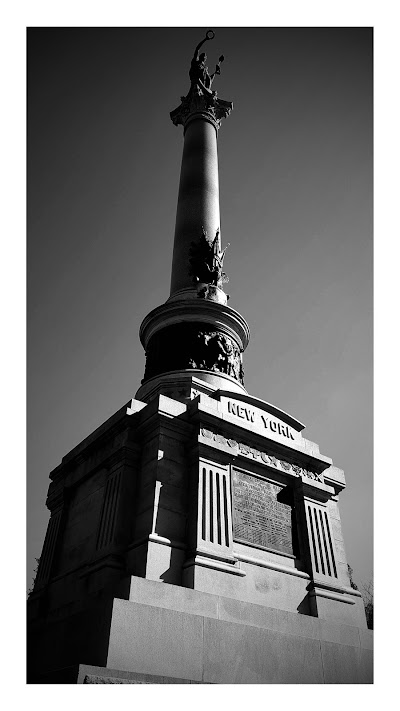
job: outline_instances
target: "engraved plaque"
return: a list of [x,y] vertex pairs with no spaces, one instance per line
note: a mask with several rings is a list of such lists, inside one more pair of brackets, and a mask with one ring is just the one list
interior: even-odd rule
[[233,470],[233,522],[234,538],[243,542],[277,550],[293,556],[292,527],[292,505],[288,503],[285,495],[286,487],[272,483],[238,470]]

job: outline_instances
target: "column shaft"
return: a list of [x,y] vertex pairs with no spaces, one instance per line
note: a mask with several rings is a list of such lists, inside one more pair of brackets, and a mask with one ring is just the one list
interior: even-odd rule
[[189,251],[192,240],[198,242],[204,227],[210,240],[215,238],[216,233],[220,226],[217,139],[217,132],[214,126],[202,117],[191,121],[187,126],[185,134],[178,199],[171,279],[171,295],[181,289],[194,287],[192,277],[189,273]]

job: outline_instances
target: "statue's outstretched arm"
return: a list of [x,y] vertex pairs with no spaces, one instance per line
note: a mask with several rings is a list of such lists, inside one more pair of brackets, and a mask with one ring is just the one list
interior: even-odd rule
[[201,47],[208,39],[206,36],[195,48],[193,58],[198,59],[198,54]]
[[198,59],[198,54],[199,50],[204,43],[209,40],[213,39],[215,35],[213,31],[214,30],[208,30],[205,37],[195,48],[193,57],[194,59]]

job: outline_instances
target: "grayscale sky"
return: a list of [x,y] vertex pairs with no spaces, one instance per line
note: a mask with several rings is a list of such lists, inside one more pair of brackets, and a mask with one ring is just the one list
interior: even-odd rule
[[[372,577],[372,32],[368,28],[214,28],[217,36],[206,47],[210,71],[222,52],[226,58],[214,87],[221,98],[234,102],[234,109],[218,133],[222,245],[231,242],[224,265],[229,276],[230,305],[248,319],[252,338],[244,357],[246,389],[252,394],[275,404],[306,424],[305,437],[319,443],[321,452],[346,472],[347,486],[340,503],[347,557],[359,585]],[[168,116],[189,88],[188,72],[192,52],[208,28],[34,29],[28,33],[28,586],[31,582],[35,556],[40,555],[48,519],[45,503],[49,473],[72,448],[137,393],[144,370],[144,353],[137,334],[143,317],[168,297],[176,205],[183,138],[181,128],[174,127]]]

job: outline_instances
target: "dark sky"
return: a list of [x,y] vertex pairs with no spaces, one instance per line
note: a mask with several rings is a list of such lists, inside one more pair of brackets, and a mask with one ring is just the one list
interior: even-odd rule
[[[321,451],[346,471],[347,487],[340,501],[347,556],[358,584],[372,578],[372,31],[367,28],[215,28],[216,38],[206,46],[210,71],[222,52],[226,58],[214,87],[221,98],[234,102],[234,109],[218,133],[222,245],[231,242],[224,265],[229,276],[230,305],[242,313],[250,324],[251,340],[244,359],[246,387],[249,393],[278,405],[306,424],[305,437],[319,443]],[[45,503],[49,473],[67,452],[135,395],[144,371],[144,353],[137,335],[144,315],[168,298],[176,205],[183,138],[181,128],[174,127],[168,116],[189,88],[188,70],[193,50],[208,28],[94,28],[28,29],[28,581],[30,585],[35,556],[40,555],[48,519]]]

